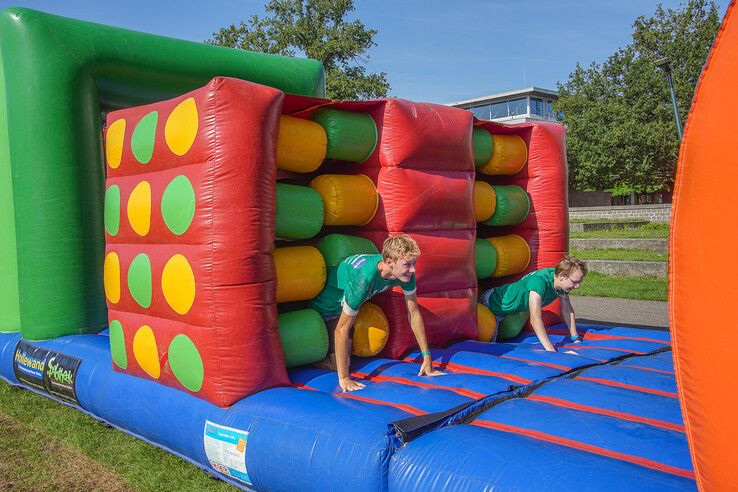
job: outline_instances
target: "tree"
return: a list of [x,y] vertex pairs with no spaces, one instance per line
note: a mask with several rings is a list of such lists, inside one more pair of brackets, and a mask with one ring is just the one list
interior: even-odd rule
[[690,0],[675,10],[665,9],[659,3],[652,18],[640,17],[634,22],[631,43],[613,54],[601,65],[594,62],[585,68],[578,63],[566,82],[558,84],[559,98],[553,108],[563,114],[563,123],[567,125],[568,160],[570,167],[570,187],[583,190],[607,190],[615,195],[670,190],[673,184],[679,144],[669,91],[663,72],[655,67],[654,62],[665,57],[670,59],[681,120],[687,117],[698,79],[720,24],[717,4],[712,1]]
[[287,56],[303,55],[320,61],[325,68],[327,97],[335,99],[368,99],[386,96],[389,88],[385,73],[366,73],[365,66],[368,60],[367,50],[376,44],[373,40],[377,30],[367,29],[360,20],[347,21],[346,16],[355,10],[352,0],[270,0],[265,7],[267,14],[263,19],[254,14],[247,22],[219,29],[208,42],[224,46]]

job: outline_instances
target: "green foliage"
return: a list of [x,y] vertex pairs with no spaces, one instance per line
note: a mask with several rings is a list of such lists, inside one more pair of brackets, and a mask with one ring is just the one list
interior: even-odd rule
[[681,120],[686,120],[699,76],[720,24],[717,4],[710,0],[689,0],[676,10],[664,9],[659,3],[653,16],[648,18],[641,16],[634,23],[631,43],[613,54],[601,65],[594,62],[587,67],[578,64],[565,83],[558,83],[559,99],[554,105],[556,112],[563,112],[563,123],[567,125],[568,160],[570,168],[570,187],[583,190],[605,190],[619,196],[634,192],[645,193],[672,188],[679,145],[670,96],[664,72],[655,66],[656,61],[666,56],[670,61]]
[[367,50],[376,45],[373,39],[377,31],[373,29],[367,29],[359,19],[349,20],[345,17],[355,9],[353,0],[270,0],[265,7],[267,14],[263,19],[254,14],[247,22],[222,28],[207,42],[212,44],[261,52],[289,56],[301,55],[320,61],[325,68],[327,97],[335,99],[368,99],[386,96],[389,88],[385,73],[366,73]]

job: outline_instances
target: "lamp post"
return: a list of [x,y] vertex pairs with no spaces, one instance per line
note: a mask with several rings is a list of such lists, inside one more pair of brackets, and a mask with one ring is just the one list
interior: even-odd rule
[[668,57],[655,61],[655,66],[663,70],[666,76],[670,91],[673,105],[673,109],[675,117],[679,139],[681,142],[682,138],[682,127],[675,93],[673,85],[672,73]]

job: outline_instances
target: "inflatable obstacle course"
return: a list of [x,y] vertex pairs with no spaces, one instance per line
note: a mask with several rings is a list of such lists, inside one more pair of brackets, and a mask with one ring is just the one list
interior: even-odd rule
[[[17,178],[24,132],[38,135],[46,120],[14,117],[19,86],[4,72],[8,149],[0,171],[12,171],[12,190],[0,187],[0,198],[15,209],[0,216],[15,241],[1,243],[3,257],[16,260],[0,276],[10,294],[9,330],[25,332],[0,335],[0,374],[4,380],[76,406],[99,419],[168,450],[232,484],[254,490],[428,490],[477,488],[569,490],[571,467],[579,471],[578,482],[599,490],[694,490],[694,475],[679,409],[668,332],[581,325],[585,341],[572,348],[562,324],[549,327],[553,344],[581,355],[543,352],[536,338],[505,324],[506,343],[495,343],[495,317],[476,301],[479,291],[556,262],[566,249],[566,166],[562,126],[543,122],[510,126],[475,120],[471,113],[454,108],[394,99],[358,102],[321,100],[322,69],[313,62],[250,54],[213,47],[202,50],[141,35],[14,8],[2,14],[0,40],[4,66],[9,66],[8,30],[24,37],[41,25],[35,43],[51,34],[61,43],[83,43],[67,53],[109,53],[85,29],[106,42],[126,45],[131,59],[95,81],[78,107],[89,109],[87,124],[68,127],[87,159],[79,169],[36,156],[40,176],[63,167],[64,200],[75,206],[37,210],[34,221],[18,225],[28,217],[27,175]],[[389,234],[409,233],[421,244],[417,293],[436,367],[448,373],[442,378],[417,377],[421,363],[400,291],[387,291],[371,299],[357,320],[351,375],[367,385],[360,393],[341,393],[335,373],[307,365],[326,356],[328,336],[324,320],[309,306],[346,256],[375,252]],[[66,275],[59,287],[71,289],[38,314],[44,300],[28,301],[41,278]],[[151,59],[137,49],[175,53],[181,46],[197,69]],[[67,236],[31,232],[39,221],[69,223],[83,224]],[[30,265],[31,255],[50,255],[53,238],[64,239],[64,254]],[[107,110],[104,154],[99,155],[98,115]],[[63,384],[48,369],[52,363],[73,379]],[[246,58],[254,77],[233,68]],[[151,78],[142,76],[137,64],[144,63]],[[273,76],[260,63],[282,70]],[[500,223],[487,224],[500,208]],[[50,76],[39,67],[37,81]],[[532,472],[531,456],[541,465]]]

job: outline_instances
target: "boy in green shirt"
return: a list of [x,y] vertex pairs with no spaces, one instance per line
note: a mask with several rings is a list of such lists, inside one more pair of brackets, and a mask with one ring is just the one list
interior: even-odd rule
[[349,371],[353,323],[362,304],[376,294],[395,286],[400,286],[404,293],[411,328],[424,358],[418,375],[436,376],[444,373],[432,369],[432,361],[428,347],[423,320],[418,307],[416,290],[415,265],[420,254],[420,250],[417,244],[410,236],[400,235],[388,238],[384,241],[382,254],[361,254],[348,257],[340,263],[335,276],[330,275],[325,288],[311,304],[324,318],[328,327],[331,344],[328,356],[322,365],[338,372],[339,384],[343,391],[353,391],[363,389],[365,385],[349,377]]
[[586,264],[581,260],[572,256],[566,256],[553,268],[545,268],[532,272],[515,282],[491,289],[483,293],[481,302],[490,309],[498,320],[498,327],[501,320],[506,316],[517,313],[528,313],[530,322],[537,337],[547,351],[556,351],[549,338],[542,320],[542,308],[550,304],[559,297],[561,301],[562,318],[569,329],[571,339],[576,343],[580,342],[576,328],[575,315],[568,293],[579,287],[587,271]]

